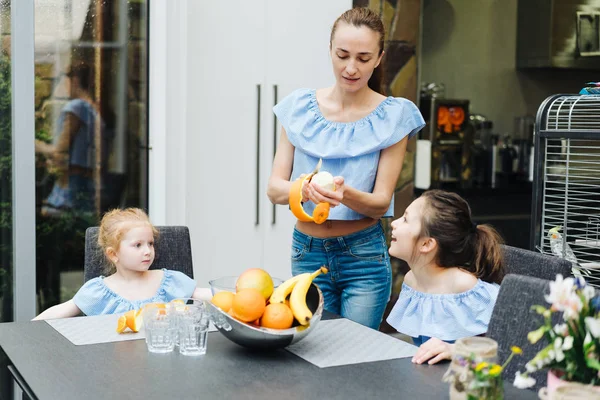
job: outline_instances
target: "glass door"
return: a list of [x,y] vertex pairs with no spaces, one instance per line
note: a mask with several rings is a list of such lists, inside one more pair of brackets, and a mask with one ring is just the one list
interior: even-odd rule
[[85,229],[97,225],[104,212],[115,207],[135,206],[147,209],[147,115],[148,3],[142,0],[35,0],[35,169],[36,239],[36,314],[51,306],[70,299],[83,284]]
[[2,40],[0,50],[0,322],[13,321],[13,282],[12,209],[12,107],[10,38],[11,24],[11,16],[10,1],[0,0],[0,31]]

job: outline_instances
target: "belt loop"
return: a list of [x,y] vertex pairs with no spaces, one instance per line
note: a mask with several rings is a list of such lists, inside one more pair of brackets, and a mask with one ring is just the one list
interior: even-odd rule
[[307,251],[311,252],[311,248],[313,237],[309,235],[307,235],[308,237],[307,248],[308,246]]
[[339,245],[343,251],[347,250],[347,247],[345,241],[343,237],[339,236],[337,238]]

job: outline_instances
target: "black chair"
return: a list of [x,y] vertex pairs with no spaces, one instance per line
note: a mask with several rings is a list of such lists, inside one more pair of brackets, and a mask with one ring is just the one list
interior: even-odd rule
[[[530,309],[534,305],[541,305],[547,308],[551,306],[544,300],[544,295],[549,293],[549,285],[550,281],[527,276],[510,274],[505,277],[501,285],[499,293],[491,318],[486,336],[496,340],[499,347],[498,352],[500,364],[504,362],[510,354],[512,346],[518,346],[523,350],[523,354],[515,355],[503,374],[505,380],[513,382],[516,371],[524,372],[526,363],[532,359],[537,353],[548,344],[544,338],[535,344],[530,344],[527,338],[528,333],[540,327],[543,322],[543,317]],[[543,370],[531,374],[536,380],[535,391],[546,385],[547,377],[547,371]],[[562,313],[554,313],[553,318],[553,326],[562,320]]]
[[[191,246],[189,230],[186,226],[156,226],[159,233],[157,240],[155,242],[155,259],[150,268],[151,269],[160,269],[164,268],[179,271],[184,273],[193,279],[193,268]],[[98,244],[98,227],[90,227],[86,230],[85,239],[84,272],[84,282],[96,277],[102,275],[107,261],[105,256]]]
[[506,274],[517,274],[549,280],[555,280],[557,274],[562,274],[563,277],[572,276],[572,263],[558,257],[551,256],[536,252],[510,246],[503,245],[504,262]]

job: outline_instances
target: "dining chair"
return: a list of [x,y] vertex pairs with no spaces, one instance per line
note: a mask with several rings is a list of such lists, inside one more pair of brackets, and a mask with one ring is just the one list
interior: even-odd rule
[[[190,235],[188,227],[184,226],[156,226],[159,234],[155,242],[155,259],[150,268],[151,269],[160,269],[165,268],[182,272],[193,279],[193,268]],[[98,227],[90,227],[86,229],[85,240],[84,269],[84,282],[101,275],[104,270],[104,266],[107,261],[103,252],[98,243]]]
[[[486,336],[498,341],[498,350],[499,362],[503,363],[510,355],[512,346],[519,346],[524,352],[520,355],[515,355],[503,374],[505,380],[513,382],[516,371],[524,372],[526,363],[532,359],[538,351],[548,345],[544,338],[535,344],[529,344],[527,337],[528,333],[539,328],[543,322],[543,317],[530,309],[534,305],[551,306],[545,300],[544,295],[549,293],[549,285],[551,281],[523,275],[509,274],[504,277],[491,318]],[[535,391],[546,385],[548,371],[544,370],[531,374],[536,380]],[[553,313],[553,326],[562,320],[562,313]]]
[[502,245],[504,258],[504,262],[506,274],[513,274],[529,276],[549,280],[555,280],[557,274],[562,274],[563,277],[572,276],[572,264],[568,261],[558,257],[547,255],[541,253],[519,248],[506,245]]

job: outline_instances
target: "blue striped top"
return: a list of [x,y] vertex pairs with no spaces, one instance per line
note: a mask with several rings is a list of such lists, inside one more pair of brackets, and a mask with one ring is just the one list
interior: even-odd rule
[[[294,180],[304,173],[310,173],[314,168],[321,157],[323,161],[321,171],[328,171],[334,176],[343,176],[346,184],[358,190],[371,193],[374,187],[381,150],[396,144],[404,138],[413,136],[423,127],[425,123],[417,107],[410,100],[388,96],[368,115],[354,122],[335,122],[327,120],[320,111],[314,89],[298,89],[287,96],[272,109],[284,128],[290,142],[295,148],[292,175],[290,179]],[[366,217],[343,205],[330,209],[329,220],[357,220]],[[315,204],[307,201],[303,207],[308,214],[312,214]],[[384,217],[393,217],[393,197],[389,207]]]
[[195,281],[183,273],[178,271],[163,269],[163,277],[159,288],[153,297],[141,300],[129,300],[122,297],[110,289],[104,282],[104,277],[102,276],[91,279],[84,284],[75,295],[73,300],[77,307],[87,316],[106,314],[118,314],[126,312],[130,310],[138,310],[143,306],[150,303],[166,303],[177,298],[187,298],[191,297],[197,286]]
[[404,283],[397,301],[390,313],[386,321],[399,332],[415,338],[423,337],[434,337],[446,341],[453,341],[460,338],[480,335],[486,332],[499,291],[499,285],[494,283],[488,283],[479,279],[475,286],[469,290],[458,294],[430,294],[417,291]]

